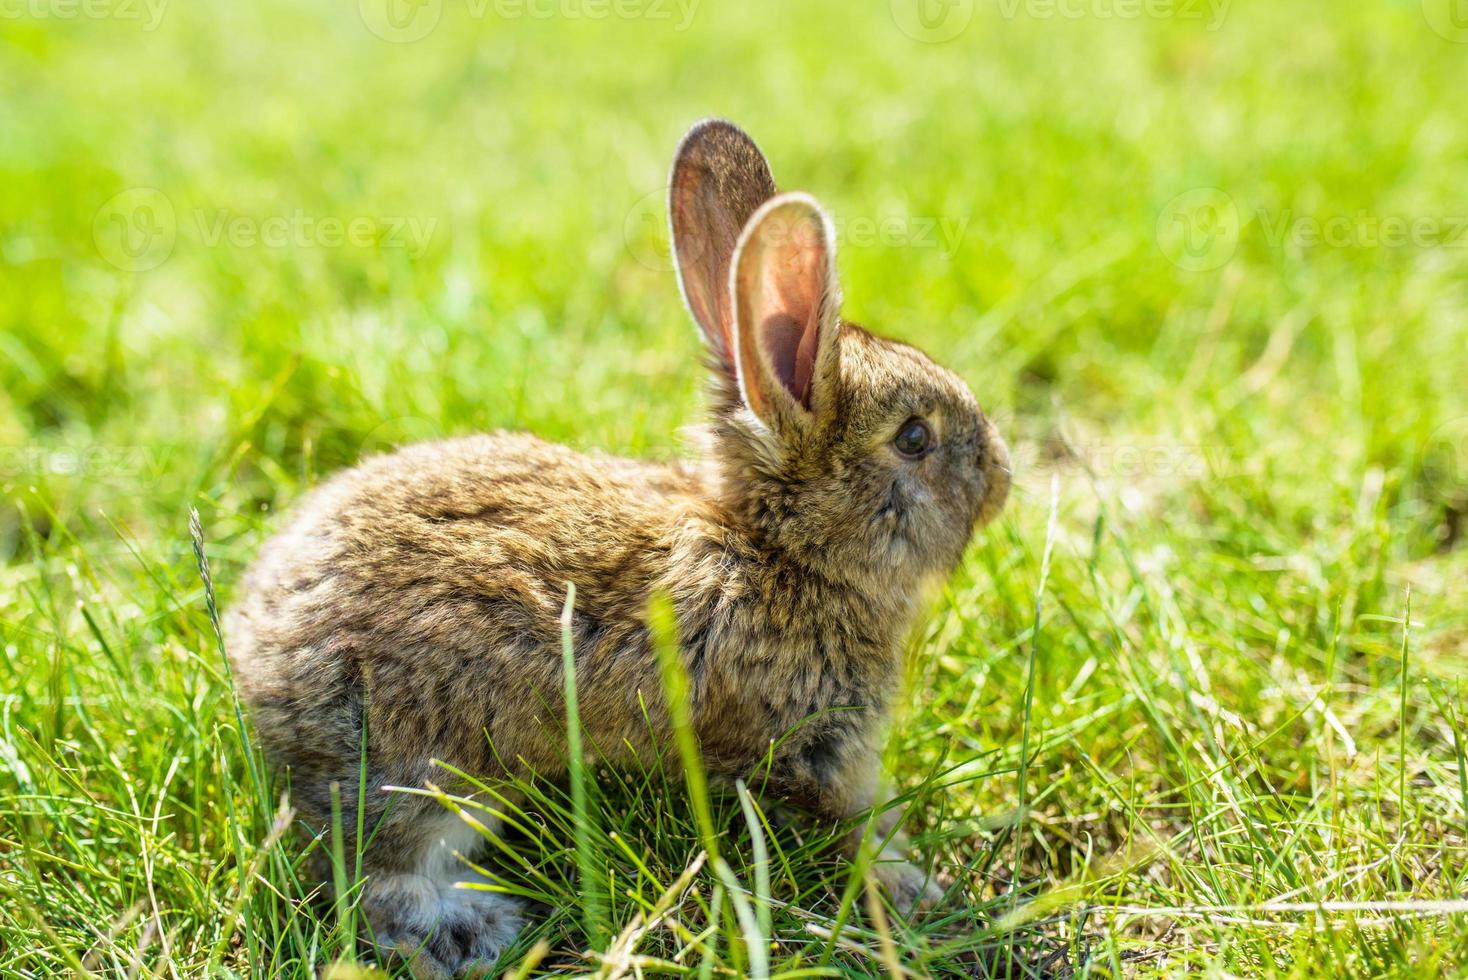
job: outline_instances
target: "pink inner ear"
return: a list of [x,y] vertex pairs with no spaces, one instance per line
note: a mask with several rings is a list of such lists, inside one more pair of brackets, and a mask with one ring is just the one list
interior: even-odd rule
[[827,262],[819,228],[801,221],[788,236],[783,236],[769,247],[754,301],[753,322],[757,324],[759,342],[769,359],[776,377],[790,394],[806,408],[810,407],[811,384],[819,339],[821,308],[825,299]]

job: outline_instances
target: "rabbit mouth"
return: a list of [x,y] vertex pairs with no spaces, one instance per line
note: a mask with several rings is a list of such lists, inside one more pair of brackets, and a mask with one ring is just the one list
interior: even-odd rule
[[890,564],[903,567],[943,565],[943,558],[933,555],[933,537],[924,531],[925,520],[922,508],[895,482],[890,488],[875,516],[875,524],[886,534],[886,557]]
[[912,543],[906,529],[907,522],[900,489],[894,481],[875,516],[875,524],[886,532],[889,559],[896,560],[900,555],[900,549],[910,549]]

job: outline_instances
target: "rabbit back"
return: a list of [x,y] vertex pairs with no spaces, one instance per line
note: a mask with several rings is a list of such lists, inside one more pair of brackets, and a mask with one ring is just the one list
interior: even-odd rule
[[578,583],[578,607],[573,622],[582,692],[581,715],[610,752],[647,741],[637,691],[657,688],[655,664],[647,652],[643,612],[654,583],[670,580],[670,564],[691,517],[707,507],[695,470],[588,455],[522,435],[495,434],[415,446],[341,474],[312,492],[251,568],[227,627],[237,684],[252,707],[266,750],[292,768],[297,792],[334,781],[349,783],[359,764],[365,715],[372,782],[411,785],[445,778],[429,766],[435,757],[480,775],[526,768],[554,772],[563,765],[564,725],[559,621],[569,581]]

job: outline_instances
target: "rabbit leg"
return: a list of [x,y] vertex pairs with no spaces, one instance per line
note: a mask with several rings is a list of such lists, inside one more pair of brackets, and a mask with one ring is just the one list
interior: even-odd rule
[[[886,792],[879,777],[880,765],[877,753],[864,738],[818,739],[791,756],[781,768],[780,779],[788,799],[830,820],[847,820],[872,809]],[[851,830],[842,841],[843,853],[854,862],[865,846],[871,849],[871,869],[874,876],[901,910],[912,911],[934,907],[944,894],[932,877],[906,859],[909,843],[906,835],[893,829],[903,820],[904,808],[894,806],[877,815],[869,831],[865,823]]]
[[[869,832],[865,825],[854,828],[843,841],[843,850],[850,859],[856,860],[864,846],[871,848],[871,872],[899,909],[908,912],[931,908],[942,898],[943,891],[927,872],[910,862],[906,856],[910,848],[907,836],[900,830],[894,831],[904,815],[905,807],[893,807],[877,815]],[[878,761],[873,757],[859,775],[855,775],[856,790],[846,802],[844,819],[872,809],[886,792],[878,776]]]
[[[899,832],[888,838],[893,820],[883,819],[892,816],[890,811],[879,819],[871,839],[876,848],[871,865],[872,873],[900,910],[910,912],[929,909],[937,905],[943,896],[943,890],[929,874],[905,857],[910,845],[905,835]],[[845,852],[854,860],[860,851],[864,830],[858,829],[852,832],[844,843]]]
[[487,882],[454,855],[470,856],[484,844],[480,835],[451,812],[429,812],[385,828],[365,854],[367,876],[362,903],[377,949],[386,956],[408,963],[415,978],[434,978],[488,975],[501,953],[509,946],[525,922],[519,902],[509,896],[472,887]]

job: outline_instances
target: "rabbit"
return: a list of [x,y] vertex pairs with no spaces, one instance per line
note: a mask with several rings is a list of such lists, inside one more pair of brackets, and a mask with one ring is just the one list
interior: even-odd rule
[[[812,196],[777,192],[767,161],[748,135],[726,120],[695,124],[676,150],[669,200],[674,259],[685,303],[701,332],[711,387],[701,457],[665,464],[585,454],[523,434],[496,433],[417,445],[366,461],[315,488],[249,568],[225,627],[236,682],[273,766],[288,770],[295,806],[317,828],[329,821],[332,783],[339,784],[348,836],[356,825],[359,770],[366,773],[363,910],[381,954],[407,961],[419,977],[487,970],[523,927],[527,912],[509,895],[455,886],[474,877],[461,859],[482,851],[483,838],[432,799],[382,791],[446,778],[434,759],[487,778],[566,773],[560,616],[570,582],[577,598],[571,623],[580,712],[588,754],[616,766],[649,760],[671,735],[647,615],[651,595],[665,592],[675,610],[694,730],[708,771],[724,780],[760,773],[766,794],[824,820],[848,818],[879,805],[878,742],[900,678],[902,649],[929,583],[955,569],[973,533],[1003,507],[1010,485],[1007,446],[964,382],[917,350],[841,319],[832,221]],[[884,889],[904,909],[933,903],[941,892],[903,856],[904,838],[893,834],[873,867]],[[887,809],[878,828],[885,840],[899,816]],[[854,857],[862,834],[854,830],[844,846]]]

